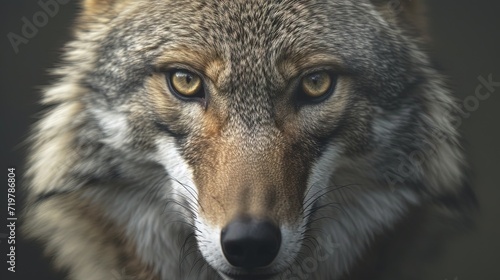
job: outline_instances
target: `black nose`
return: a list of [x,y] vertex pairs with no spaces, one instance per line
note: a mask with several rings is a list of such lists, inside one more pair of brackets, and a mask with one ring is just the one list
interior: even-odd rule
[[255,219],[246,217],[233,220],[222,230],[221,237],[221,243],[224,255],[230,264],[236,267],[248,269],[262,267],[269,265],[275,258],[278,254],[281,242],[281,234],[280,230],[276,225],[269,221]]

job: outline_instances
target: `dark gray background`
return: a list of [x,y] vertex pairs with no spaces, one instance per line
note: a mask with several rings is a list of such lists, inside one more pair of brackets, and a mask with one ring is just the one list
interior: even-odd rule
[[[36,1],[5,0],[0,3],[1,15],[0,50],[1,60],[1,132],[0,152],[5,182],[7,177],[6,167],[17,167],[18,179],[23,172],[23,160],[26,148],[21,143],[26,137],[29,125],[36,119],[40,108],[37,104],[40,94],[40,86],[51,84],[47,70],[57,62],[63,45],[71,33],[70,27],[77,9],[74,1],[62,6],[60,12],[49,20],[27,44],[20,45],[19,54],[15,53],[7,38],[9,32],[20,34],[22,25],[21,17],[33,18],[34,13],[41,10]],[[476,229],[459,237],[452,237],[444,246],[445,252],[425,279],[434,280],[487,280],[500,279],[500,148],[500,132],[499,125],[500,86],[488,99],[479,103],[479,107],[463,120],[461,129],[466,140],[466,147],[474,173],[473,180],[481,207]],[[500,82],[500,1],[441,0],[437,1],[427,1],[435,57],[449,78],[449,82],[459,100],[464,100],[469,96],[473,96],[476,88],[479,84],[478,77],[492,75],[494,80]],[[23,242],[18,234],[16,274],[7,272],[5,239],[0,239],[0,279],[59,279],[56,275],[50,274],[46,260],[40,259],[40,251],[31,243]],[[0,225],[5,224],[6,210],[6,191],[1,189]],[[0,226],[0,233],[7,233],[5,226]],[[22,193],[17,192],[18,197],[22,197]]]

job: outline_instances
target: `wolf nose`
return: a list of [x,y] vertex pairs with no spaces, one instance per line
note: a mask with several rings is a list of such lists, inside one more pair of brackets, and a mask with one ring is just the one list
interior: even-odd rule
[[245,217],[236,219],[231,222],[222,230],[221,237],[221,242],[223,253],[230,264],[236,267],[248,269],[262,267],[269,265],[274,260],[278,253],[281,243],[281,233],[279,227],[269,221]]

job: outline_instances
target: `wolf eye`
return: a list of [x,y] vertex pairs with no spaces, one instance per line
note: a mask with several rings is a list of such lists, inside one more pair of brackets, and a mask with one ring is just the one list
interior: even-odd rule
[[320,101],[319,99],[325,98],[334,91],[335,87],[336,79],[332,74],[326,71],[319,71],[310,74],[302,78],[300,86],[300,90],[302,94],[302,98],[314,101]]
[[170,73],[168,81],[170,87],[173,92],[182,97],[203,97],[203,84],[201,78],[197,75],[193,73],[186,70],[175,70]]

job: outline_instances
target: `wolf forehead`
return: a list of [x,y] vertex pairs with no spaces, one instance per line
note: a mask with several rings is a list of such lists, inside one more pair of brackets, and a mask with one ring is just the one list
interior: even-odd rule
[[[97,67],[91,70],[86,81],[96,89],[108,93],[119,93],[134,92],[148,74],[144,67],[157,65],[159,57],[173,50],[194,51],[200,53],[200,62],[207,64],[210,58],[220,59],[231,71],[226,84],[244,87],[260,85],[278,85],[280,80],[278,62],[283,60],[296,63],[315,54],[329,55],[341,64],[342,70],[361,76],[370,83],[374,91],[399,92],[412,74],[402,77],[410,62],[407,48],[398,31],[382,20],[368,1],[351,1],[345,0],[329,1],[191,1],[190,2],[160,1],[127,1],[129,5],[116,7],[113,13],[88,15],[108,19],[104,27],[84,26],[83,30],[99,33],[100,43],[95,52]],[[179,55],[179,62],[183,62],[183,55]]]

